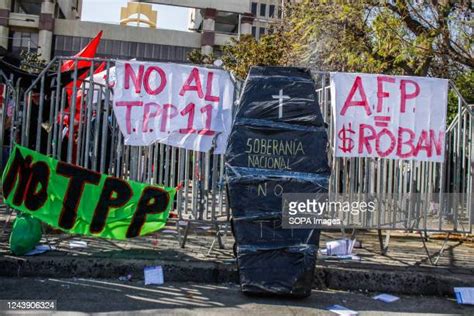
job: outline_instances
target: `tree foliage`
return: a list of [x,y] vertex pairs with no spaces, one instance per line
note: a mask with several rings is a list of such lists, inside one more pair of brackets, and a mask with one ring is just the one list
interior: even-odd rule
[[[474,100],[473,78],[474,58],[474,37],[471,2],[464,0],[412,0],[324,1],[304,0],[286,6],[283,21],[273,27],[271,33],[263,36],[258,42],[252,36],[243,36],[224,47],[222,58],[225,68],[233,72],[239,78],[245,78],[250,67],[254,65],[288,65],[308,67],[314,70],[376,73],[440,77],[452,79],[458,86],[465,100],[472,104]],[[450,119],[457,113],[457,103],[455,95],[450,95],[448,114]],[[202,63],[204,56],[197,59]]]
[[19,68],[30,73],[39,73],[46,67],[47,63],[44,59],[42,59],[40,54],[36,52],[32,52],[23,50],[20,53],[21,63]]
[[473,30],[471,18],[472,10],[467,1],[432,0],[428,1],[399,0],[395,1],[355,1],[350,4],[325,4],[306,0],[290,8],[289,21],[294,31],[304,39],[296,47],[304,61],[315,67],[333,71],[354,71],[425,76],[452,77],[468,68],[474,68]]
[[[239,79],[245,79],[251,66],[258,65],[265,65],[269,66],[282,65],[292,65],[293,52],[291,43],[288,39],[288,33],[281,27],[274,27],[258,41],[250,35],[243,35],[238,39],[232,39],[231,43],[223,47],[222,55],[219,57],[223,62],[224,68],[230,71]],[[203,55],[200,50],[193,50],[187,56],[189,61],[196,64],[211,64],[216,60],[216,55]]]
[[251,66],[258,65],[276,66],[277,65],[291,65],[293,52],[290,41],[288,41],[288,35],[283,27],[270,28],[270,33],[264,36],[258,41],[254,39],[251,35],[247,35],[241,36],[240,40],[233,40],[233,43],[224,47],[222,58],[225,68],[233,72],[237,78],[245,79],[248,71]]
[[[474,105],[474,71],[471,70],[464,73],[458,75],[454,82],[456,87],[466,103],[470,105]],[[448,116],[447,120],[449,124],[454,119],[458,112],[458,96],[453,92],[455,91],[450,91],[448,97]]]
[[309,66],[318,70],[379,73],[443,77],[455,79],[459,74],[474,69],[474,43],[471,1],[435,0],[418,1],[412,0],[370,1],[324,1],[304,0],[288,6],[285,10],[285,18],[281,24],[274,26],[274,33],[263,36],[259,42],[248,36],[243,36],[224,48],[223,60],[228,68],[243,78],[250,65],[294,65]]
[[[420,1],[408,0],[384,1],[354,1],[349,4],[340,4],[336,1],[304,1],[290,8],[286,23],[300,40],[294,43],[293,48],[305,65],[318,70],[379,73],[402,75],[432,76],[452,79],[457,85],[461,86],[460,91],[468,103],[474,102],[473,76],[474,60],[474,40],[471,1],[433,0]],[[448,122],[453,119],[457,112],[457,98],[451,92],[448,109]]]
[[217,57],[213,54],[206,55],[202,53],[200,49],[194,49],[187,54],[187,58],[191,63],[195,64],[204,65],[208,65],[213,64]]

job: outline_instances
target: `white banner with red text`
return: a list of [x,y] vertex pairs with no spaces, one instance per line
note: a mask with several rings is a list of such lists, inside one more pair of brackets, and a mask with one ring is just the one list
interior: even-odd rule
[[331,73],[331,92],[334,99],[332,103],[335,122],[334,143],[335,157],[372,157],[424,161],[443,162],[444,158],[448,80],[435,78],[348,73]]
[[117,61],[115,73],[114,102],[114,112],[126,145],[145,146],[158,142],[165,144],[196,151],[207,152],[215,145],[214,153],[219,154],[224,152],[231,127],[232,109],[234,94],[234,85],[228,72],[222,70],[168,63],[155,63],[131,61]]

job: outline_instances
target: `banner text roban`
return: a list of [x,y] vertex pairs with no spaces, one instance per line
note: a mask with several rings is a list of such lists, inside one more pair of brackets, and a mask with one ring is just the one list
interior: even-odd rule
[[337,157],[372,157],[442,162],[444,158],[448,81],[444,79],[417,77],[343,73],[331,73],[331,87],[334,98],[333,105],[335,124],[335,153]]

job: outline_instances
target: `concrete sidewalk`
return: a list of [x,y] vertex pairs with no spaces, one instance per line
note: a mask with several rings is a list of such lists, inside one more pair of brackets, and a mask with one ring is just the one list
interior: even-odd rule
[[[194,229],[191,233],[185,248],[180,248],[176,235],[171,228],[153,235],[124,242],[76,236],[60,235],[48,235],[48,242],[56,247],[56,251],[50,251],[40,255],[16,257],[8,252],[8,233],[0,237],[0,276],[20,276],[70,278],[72,277],[117,279],[121,276],[132,274],[135,279],[143,279],[143,268],[148,265],[163,265],[166,281],[212,283],[238,282],[238,274],[232,250],[233,239],[230,233],[225,239],[225,249],[214,248],[207,254],[214,239],[209,228],[200,226]],[[362,244],[360,248],[353,249],[362,261],[343,261],[318,259],[314,284],[316,289],[354,290],[408,294],[437,295],[452,295],[453,286],[474,286],[474,243],[469,240],[449,240],[437,266],[431,265],[419,236],[412,234],[392,233],[388,254],[381,256],[376,232],[364,232],[357,235]],[[433,254],[441,248],[444,240],[432,238],[427,243],[428,250]],[[321,246],[324,247],[325,241],[341,238],[343,234],[334,232],[322,234]],[[69,243],[74,240],[87,241],[87,248],[72,248]]]

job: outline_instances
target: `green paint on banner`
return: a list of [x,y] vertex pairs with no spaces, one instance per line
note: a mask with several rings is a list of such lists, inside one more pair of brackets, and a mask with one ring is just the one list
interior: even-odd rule
[[129,238],[145,235],[159,230],[164,227],[168,218],[176,192],[175,188],[144,184],[133,181],[127,181],[59,161],[24,147],[16,145],[9,159],[3,174],[2,183],[5,203],[15,209],[28,214],[54,227],[69,233],[123,240]]

